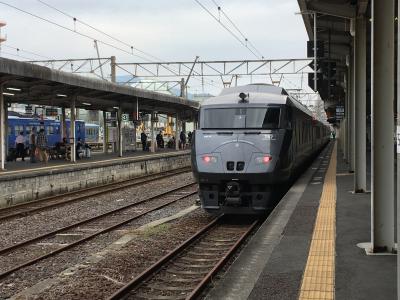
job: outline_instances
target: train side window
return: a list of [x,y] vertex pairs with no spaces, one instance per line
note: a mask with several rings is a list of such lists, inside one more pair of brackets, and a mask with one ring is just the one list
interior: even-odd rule
[[55,134],[54,126],[47,126],[47,133],[48,135],[52,135]]
[[16,136],[20,134],[19,133],[22,131],[23,132],[24,130],[23,125],[15,125],[14,128],[15,134]]

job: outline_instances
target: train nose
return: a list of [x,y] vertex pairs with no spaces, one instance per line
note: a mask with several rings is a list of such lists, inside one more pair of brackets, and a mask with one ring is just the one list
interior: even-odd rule
[[245,171],[250,164],[253,153],[261,152],[252,144],[247,142],[232,142],[221,146],[217,151],[221,153],[222,163],[225,170],[229,172],[236,171],[241,172]]

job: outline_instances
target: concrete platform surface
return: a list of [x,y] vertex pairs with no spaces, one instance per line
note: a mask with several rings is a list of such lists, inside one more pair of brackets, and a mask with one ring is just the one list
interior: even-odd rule
[[[308,170],[299,178],[224,275],[210,292],[206,299],[210,300],[219,299],[299,299],[305,268],[314,269],[310,265],[309,252],[322,193],[325,183],[326,172],[329,166],[333,142],[319,156]],[[342,159],[341,151],[337,151],[337,170],[333,177],[336,181],[336,224],[335,257],[332,282],[333,286],[333,293],[316,292],[311,296],[302,299],[338,299],[343,300],[364,299],[397,299],[396,278],[396,256],[367,256],[364,250],[357,247],[358,243],[370,241],[370,194],[354,194],[350,193],[353,187],[353,174],[347,173],[348,167]],[[316,291],[321,291],[329,287],[316,287]]]

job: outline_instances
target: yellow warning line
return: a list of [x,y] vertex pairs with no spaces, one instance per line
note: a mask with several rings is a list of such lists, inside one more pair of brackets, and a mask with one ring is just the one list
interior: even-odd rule
[[335,299],[335,252],[336,208],[336,156],[337,146],[335,144],[327,173],[325,179],[319,207],[306,266],[303,276],[299,298],[300,300],[317,299]]

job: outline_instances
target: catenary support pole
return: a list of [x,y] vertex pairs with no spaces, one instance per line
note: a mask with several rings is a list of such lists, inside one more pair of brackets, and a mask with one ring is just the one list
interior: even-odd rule
[[372,213],[371,228],[372,251],[376,252],[391,252],[394,248],[394,158],[393,148],[394,116],[393,104],[394,94],[394,28],[393,24],[394,20],[394,0],[380,1],[372,0],[372,45],[371,49],[372,53],[372,111],[372,174],[371,209]]
[[76,110],[76,97],[74,96],[71,101],[71,109],[70,128],[70,139],[72,139],[71,148],[71,162],[76,162],[76,135],[75,130]]
[[103,153],[106,154],[108,153],[108,142],[107,125],[107,112],[105,111],[103,111]]
[[4,85],[0,84],[0,148],[1,170],[5,170],[5,118],[5,104],[3,92],[3,86]]
[[116,58],[115,56],[111,56],[111,82],[116,83]]
[[355,165],[354,188],[355,192],[361,193],[366,191],[366,114],[366,97],[367,99],[366,91],[366,44],[366,21],[365,17],[359,17],[356,22],[355,54],[355,74],[356,96],[354,116],[355,116],[355,125],[354,129],[355,137],[355,150],[354,167]]

